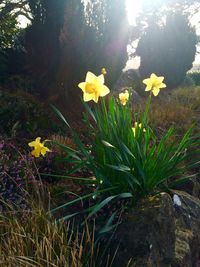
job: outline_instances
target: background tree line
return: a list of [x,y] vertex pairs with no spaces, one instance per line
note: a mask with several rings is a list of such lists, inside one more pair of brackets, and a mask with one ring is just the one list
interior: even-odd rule
[[[3,57],[7,54],[6,75],[21,73],[28,75],[34,84],[34,91],[42,97],[56,99],[65,97],[71,104],[71,100],[78,92],[77,83],[85,78],[86,71],[90,70],[98,74],[103,66],[108,70],[107,83],[112,88],[118,78],[128,59],[127,50],[127,44],[139,38],[138,46],[134,55],[141,56],[141,63],[139,71],[142,78],[153,72],[164,75],[171,87],[177,86],[184,78],[186,73],[191,67],[195,57],[197,40],[195,29],[190,24],[191,13],[197,12],[199,6],[194,5],[196,1],[183,1],[175,0],[155,1],[154,5],[144,5],[143,12],[138,18],[136,27],[130,26],[128,22],[125,4],[125,0],[99,0],[87,1],[87,4],[80,0],[23,0],[19,1],[5,0],[0,0],[0,46],[1,58],[0,71],[2,76]],[[21,30],[18,25],[17,18],[19,14],[25,15],[31,22],[27,29]],[[193,7],[191,12],[191,4]]]

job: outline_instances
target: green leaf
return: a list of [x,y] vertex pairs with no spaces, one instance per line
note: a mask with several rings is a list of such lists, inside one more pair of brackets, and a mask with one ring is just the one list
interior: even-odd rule
[[61,218],[62,219],[57,220],[56,223],[64,222],[74,217],[79,214],[77,211],[76,213],[70,214]]
[[115,170],[123,172],[129,172],[131,170],[130,167],[123,165],[119,165],[117,166],[113,165],[107,164],[105,165]]
[[94,177],[89,178],[81,177],[68,176],[64,175],[56,175],[52,174],[40,173],[41,176],[46,176],[58,178],[63,179],[63,178],[66,179],[77,181],[81,181],[93,184],[97,183],[97,181],[93,179],[90,179]]
[[112,200],[118,198],[131,198],[132,196],[132,194],[130,193],[123,193],[121,194],[108,197],[94,207],[92,211],[88,216],[87,219],[88,219],[96,213],[106,205]]
[[124,143],[121,143],[122,149],[129,155],[133,158],[135,158],[135,157],[129,149]]
[[50,106],[51,106],[56,113],[66,125],[70,128],[72,128],[70,126],[63,115],[62,114],[55,106],[51,104]]
[[[83,196],[81,196],[71,201],[57,207],[49,211],[48,213],[53,213],[58,210],[62,209],[71,205],[80,201],[84,201],[83,200],[91,197],[97,193],[94,192]],[[111,190],[116,189],[116,187],[110,187],[110,188],[99,190],[98,189],[98,194],[107,192],[108,191],[113,191]]]
[[115,228],[117,224],[113,225],[112,224],[114,220],[117,213],[117,211],[115,211],[111,216],[107,222],[105,226],[104,226],[99,230],[99,234],[104,234],[109,232],[114,228]]
[[104,140],[102,140],[102,142],[105,146],[113,148],[115,148],[113,145],[108,142]]

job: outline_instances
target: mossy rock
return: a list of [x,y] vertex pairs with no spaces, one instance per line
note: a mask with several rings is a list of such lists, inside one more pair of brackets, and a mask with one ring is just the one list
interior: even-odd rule
[[[199,266],[200,260],[200,205],[200,201],[186,193],[181,191],[175,191],[172,196],[168,194],[164,193],[156,197],[147,199],[142,202],[128,214],[126,219],[119,227],[116,234],[116,241],[119,246],[117,254],[114,263],[114,267],[122,267],[126,266],[133,267],[188,267]],[[178,203],[174,199],[174,195],[179,201]]]

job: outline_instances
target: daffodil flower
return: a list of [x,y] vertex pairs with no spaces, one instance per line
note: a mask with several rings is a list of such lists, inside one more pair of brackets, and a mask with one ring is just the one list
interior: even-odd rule
[[45,146],[44,145],[47,140],[45,140],[45,141],[41,143],[41,137],[38,137],[34,140],[36,141],[33,141],[29,143],[28,142],[29,147],[33,147],[34,148],[31,153],[34,157],[40,157],[40,153],[43,157],[47,152],[50,152],[49,148],[48,148]]
[[[142,123],[139,123],[139,125],[136,121],[133,128],[132,126],[133,135],[135,136],[136,134],[136,130],[139,126],[140,130],[142,127]],[[147,129],[143,128],[143,132],[146,132],[146,130]]]
[[101,72],[104,76],[105,74],[106,76],[107,72],[105,68],[103,68],[102,67]]
[[164,77],[162,76],[158,77],[158,76],[155,75],[157,74],[152,73],[150,77],[151,78],[145,79],[144,78],[143,82],[146,86],[145,91],[151,91],[155,97],[156,96],[159,94],[161,88],[165,88],[166,86],[167,85],[163,83]]
[[129,99],[129,94],[128,90],[124,90],[126,91],[124,93],[120,93],[119,96],[120,103],[125,106],[127,102]]
[[108,87],[104,85],[104,75],[102,74],[98,76],[97,76],[91,72],[87,72],[85,82],[82,82],[78,84],[78,86],[83,92],[83,100],[86,102],[92,100],[97,103],[100,96],[101,97],[102,97],[108,94],[110,91]]

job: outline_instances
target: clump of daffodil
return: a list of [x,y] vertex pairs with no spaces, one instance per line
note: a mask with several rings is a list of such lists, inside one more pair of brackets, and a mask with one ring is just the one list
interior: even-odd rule
[[104,76],[105,74],[106,76],[107,72],[105,68],[103,68],[102,67],[101,72]]
[[91,72],[87,72],[85,82],[82,82],[78,84],[78,86],[83,92],[83,100],[86,102],[92,100],[97,103],[100,96],[101,97],[102,97],[108,94],[110,91],[108,87],[104,85],[104,75],[102,74],[98,76],[97,76]]
[[119,96],[120,103],[125,106],[127,102],[129,99],[129,94],[128,90],[124,90],[126,91],[124,93],[120,93]]
[[49,148],[44,145],[47,140],[46,140],[43,142],[41,142],[41,137],[38,137],[34,140],[36,141],[33,141],[29,143],[28,142],[29,147],[33,147],[34,148],[31,153],[34,157],[40,157],[40,153],[43,157],[47,152],[50,152]]
[[159,94],[161,88],[165,88],[167,84],[163,83],[164,77],[162,76],[158,77],[158,76],[155,75],[157,74],[152,73],[150,77],[151,78],[145,79],[144,78],[143,82],[146,86],[145,91],[151,91],[155,97],[156,96]]
[[[133,133],[135,137],[136,133],[136,130],[139,126],[140,130],[142,127],[142,123],[139,123],[139,125],[136,121],[133,128],[132,126]],[[146,132],[146,130],[147,129],[143,128],[143,132]]]

